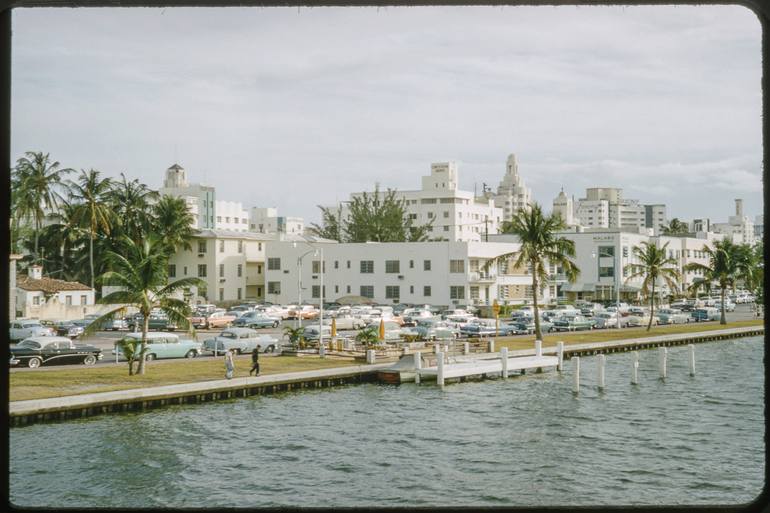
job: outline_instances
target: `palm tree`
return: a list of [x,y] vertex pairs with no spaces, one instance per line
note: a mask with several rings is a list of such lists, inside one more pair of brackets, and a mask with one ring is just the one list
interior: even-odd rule
[[165,242],[169,256],[179,249],[191,249],[190,241],[194,234],[195,230],[193,226],[194,218],[184,199],[163,195],[153,208],[153,217],[152,221],[153,231]]
[[367,347],[375,346],[379,340],[379,331],[377,326],[371,325],[364,328],[355,336],[355,340],[362,343]]
[[673,218],[669,223],[667,227],[666,225],[663,230],[663,235],[672,236],[681,235],[685,235],[688,233],[689,229],[688,225],[684,223],[677,218]]
[[13,171],[12,185],[16,192],[14,203],[15,210],[13,214],[17,221],[24,219],[31,220],[34,225],[34,260],[38,260],[39,233],[47,213],[56,210],[59,202],[62,198],[58,190],[62,185],[62,179],[64,175],[73,171],[69,168],[59,169],[60,163],[51,161],[50,155],[39,152],[26,152],[24,157],[17,160],[17,164]]
[[149,231],[151,220],[149,215],[150,209],[150,203],[158,198],[158,193],[150,189],[136,179],[130,181],[126,179],[125,174],[121,173],[122,180],[113,182],[112,187],[108,195],[108,201],[118,221],[116,225],[120,229],[120,233],[129,237],[138,244]]
[[663,280],[672,291],[676,290],[680,274],[676,268],[677,262],[674,258],[666,257],[668,242],[659,248],[656,244],[644,241],[642,245],[633,247],[633,252],[640,263],[633,263],[626,265],[625,269],[630,273],[626,281],[643,276],[642,288],[643,294],[648,294],[650,299],[650,318],[647,328],[648,332],[651,328],[654,312],[655,286],[659,279]]
[[725,299],[727,288],[734,285],[736,279],[740,274],[742,265],[738,247],[728,239],[715,242],[713,248],[704,245],[702,250],[708,257],[710,262],[706,265],[692,261],[683,268],[687,271],[701,271],[705,279],[693,283],[691,289],[694,293],[700,287],[710,287],[711,282],[717,282],[721,288],[721,311],[720,324],[726,324]]
[[519,209],[510,221],[503,223],[502,233],[515,234],[518,238],[521,246],[518,252],[501,255],[485,264],[486,269],[494,261],[499,263],[516,256],[514,267],[527,266],[532,274],[532,293],[536,338],[541,341],[542,337],[537,296],[540,289],[549,279],[548,265],[555,265],[560,268],[570,282],[576,281],[580,271],[576,265],[569,257],[575,258],[575,246],[574,241],[555,235],[558,231],[566,229],[566,225],[559,214],[552,214],[545,216],[540,205],[535,203],[528,209]]
[[101,303],[122,304],[92,322],[86,331],[87,334],[93,332],[92,327],[100,325],[105,321],[113,318],[125,309],[126,305],[135,306],[143,317],[141,347],[139,354],[138,374],[144,374],[148,325],[151,312],[155,309],[163,311],[171,321],[182,327],[190,329],[189,317],[191,310],[188,304],[182,300],[172,297],[175,293],[187,287],[199,285],[201,279],[189,277],[177,280],[171,283],[167,283],[167,256],[162,242],[153,236],[148,236],[140,245],[127,237],[123,237],[120,252],[108,251],[105,257],[111,269],[100,277],[103,284],[120,286],[120,290],[111,293],[100,300]]
[[111,179],[99,179],[100,172],[92,169],[88,172],[82,170],[77,182],[69,181],[70,200],[76,202],[78,207],[73,211],[69,219],[70,225],[84,227],[88,230],[89,238],[89,251],[90,283],[91,289],[95,288],[94,257],[94,240],[97,235],[97,231],[101,230],[105,235],[109,235],[111,226],[111,211],[104,201],[111,188]]
[[291,344],[295,345],[299,348],[301,346],[302,336],[304,332],[304,328],[300,326],[296,327],[286,326],[284,328],[284,335],[286,335],[289,340]]

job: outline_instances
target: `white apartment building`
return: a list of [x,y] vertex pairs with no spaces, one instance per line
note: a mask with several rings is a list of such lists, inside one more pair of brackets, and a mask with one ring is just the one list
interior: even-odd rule
[[531,204],[531,189],[527,188],[523,180],[519,174],[515,155],[511,154],[507,157],[506,166],[506,171],[503,178],[497,187],[497,192],[494,196],[494,205],[503,210],[503,221],[510,221],[519,209],[528,209]]
[[603,199],[595,200],[590,200],[583,198],[578,201],[576,208],[575,215],[578,225],[587,228],[609,228],[609,202]]
[[567,226],[574,226],[577,224],[573,199],[565,194],[562,188],[559,194],[553,201],[553,214],[559,214]]
[[579,199],[575,207],[577,222],[575,223],[585,228],[622,228],[626,229],[651,228],[657,233],[667,224],[666,213],[666,206],[662,204],[646,205],[642,204],[637,200],[623,198],[622,189],[616,188],[599,187],[586,189],[586,197]]
[[714,232],[726,235],[736,244],[747,244],[752,245],[756,242],[755,227],[749,216],[744,215],[743,210],[743,199],[735,199],[735,215],[729,217],[727,223],[712,223],[711,226]]
[[186,172],[181,166],[175,163],[166,170],[163,188],[159,189],[158,194],[184,198],[194,218],[194,226],[199,229],[213,229],[215,225],[215,187],[188,183]]
[[249,231],[249,213],[240,202],[234,202],[218,200],[215,203],[215,230],[241,231],[242,232]]
[[[421,225],[432,222],[432,229],[429,235],[430,240],[461,241],[481,241],[489,234],[497,233],[502,223],[503,209],[495,207],[494,200],[483,197],[477,197],[471,192],[458,189],[458,168],[455,162],[431,163],[431,175],[423,176],[421,190],[396,191],[396,198],[405,200],[407,212],[415,225]],[[329,209],[337,214],[342,209],[341,216],[343,220],[347,218],[348,212],[347,202]],[[353,193],[350,198],[360,197],[365,193]],[[388,191],[380,190],[380,194],[383,198]]]
[[[490,304],[496,299],[502,303],[527,301],[525,294],[531,282],[531,276],[510,266],[491,264],[488,270],[484,270],[485,263],[501,255],[515,252],[520,246],[514,242],[496,242],[456,241],[397,243],[326,243],[310,245],[285,241],[275,241],[268,244],[266,280],[267,292],[266,299],[274,303],[291,303],[300,300],[318,304],[321,299],[321,271],[324,270],[324,301],[332,301],[348,295],[368,297],[379,303],[402,303],[444,305]],[[504,298],[500,292],[507,294],[509,289],[519,290],[515,297]]]
[[300,217],[294,217],[278,216],[277,209],[273,207],[252,207],[249,212],[249,230],[261,233],[273,233],[302,234],[304,231],[304,220]]

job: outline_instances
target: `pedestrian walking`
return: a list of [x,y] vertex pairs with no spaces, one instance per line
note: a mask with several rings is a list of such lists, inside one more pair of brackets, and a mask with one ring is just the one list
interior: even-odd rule
[[250,372],[250,376],[252,373],[256,373],[253,375],[258,376],[259,374],[259,348],[260,347],[256,346],[253,351],[252,354],[252,366]]
[[228,349],[225,354],[225,367],[226,373],[225,375],[226,379],[230,379],[233,377],[234,369],[234,363],[232,350]]

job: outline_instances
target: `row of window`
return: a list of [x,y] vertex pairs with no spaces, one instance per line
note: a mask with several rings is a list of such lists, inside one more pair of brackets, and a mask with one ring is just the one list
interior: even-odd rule
[[[65,305],[70,306],[72,305],[73,297],[72,295],[65,295]],[[41,296],[33,296],[32,301],[33,306],[38,306],[42,303],[40,303]],[[80,305],[86,305],[88,302],[88,295],[80,295]]]
[[[207,240],[198,240],[198,253],[207,253]],[[219,252],[224,254],[226,241],[224,240],[219,240]],[[237,240],[237,253],[243,253],[243,240]],[[262,244],[260,241],[258,244],[258,251],[262,251]]]
[[[248,220],[246,218],[242,218],[240,222],[242,224],[248,224]],[[226,223],[230,223],[231,218],[227,216],[225,216],[225,221]],[[239,218],[235,217],[233,217],[233,223],[237,223],[239,222]],[[217,222],[221,223],[222,221],[222,216],[217,216]]]
[[[401,260],[385,260],[385,273],[397,274],[401,272]],[[360,273],[365,274],[373,274],[375,268],[373,260],[360,260],[359,265]],[[459,259],[457,260],[450,260],[450,273],[465,273],[465,260]],[[267,270],[281,270],[281,261],[280,257],[271,257],[267,259]],[[321,273],[321,265],[320,261],[312,261],[312,273]],[[432,266],[431,260],[423,260],[423,271],[430,271]],[[414,269],[415,265],[414,260],[409,260],[409,269]],[[334,260],[334,269],[339,269],[339,260]],[[351,260],[346,260],[346,269],[351,269]],[[324,273],[325,271],[325,261],[324,263]]]
[[[385,286],[385,299],[399,299],[401,296],[401,286]],[[450,299],[465,299],[465,286],[450,286]],[[375,298],[375,287],[372,285],[361,285],[358,292],[360,296],[368,298]],[[281,294],[281,281],[269,281],[267,284],[267,294]],[[321,285],[313,285],[311,289],[311,298],[321,298]],[[423,286],[423,297],[431,297],[432,293],[432,286]],[[340,286],[334,285],[334,294],[340,294]],[[349,295],[352,291],[350,285],[346,285],[345,293]],[[412,284],[409,288],[409,294],[414,294],[415,288]],[[323,288],[324,297],[326,297],[326,285]]]

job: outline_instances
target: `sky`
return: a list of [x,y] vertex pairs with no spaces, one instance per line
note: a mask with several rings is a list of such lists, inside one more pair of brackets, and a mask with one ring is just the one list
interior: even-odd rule
[[734,198],[744,198],[744,213],[753,216],[762,213],[761,66],[761,27],[756,15],[742,6],[541,7],[237,8],[142,8],[14,9],[12,20],[12,160],[29,151],[45,151],[67,168],[100,170],[105,176],[136,178],[154,188],[161,187],[165,170],[176,161],[187,170],[189,181],[215,186],[217,199],[242,202],[245,206],[277,207],[280,215],[304,217],[307,223],[320,221],[319,205],[330,205],[375,186],[415,191],[433,162],[457,161],[462,190],[499,185],[508,154],[516,153],[520,173],[536,201],[549,208],[561,188],[578,200],[588,187],[621,187],[625,198],[667,205],[669,218],[708,218],[721,223],[734,213]]

